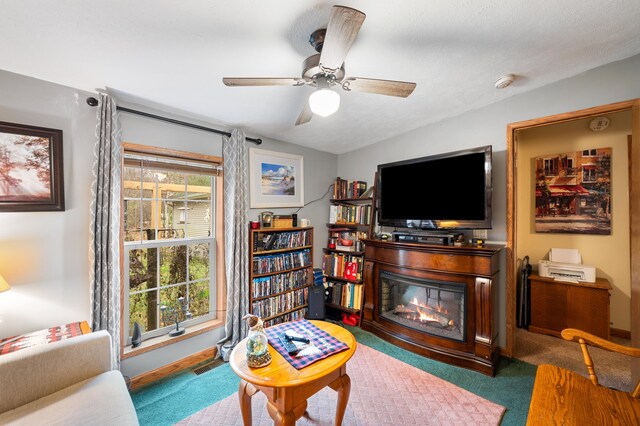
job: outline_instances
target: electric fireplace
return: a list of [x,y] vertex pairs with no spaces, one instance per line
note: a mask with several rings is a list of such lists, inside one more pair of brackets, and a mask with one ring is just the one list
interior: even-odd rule
[[362,328],[396,345],[425,356],[444,362],[471,369],[494,376],[499,359],[497,324],[498,304],[497,297],[498,255],[503,246],[468,247],[440,246],[417,243],[365,240],[365,254],[364,283],[365,287]]
[[379,305],[379,316],[407,327],[426,333],[458,341],[465,342],[465,303],[466,285],[462,283],[447,282],[414,278],[393,273],[383,270],[379,275],[380,298]]

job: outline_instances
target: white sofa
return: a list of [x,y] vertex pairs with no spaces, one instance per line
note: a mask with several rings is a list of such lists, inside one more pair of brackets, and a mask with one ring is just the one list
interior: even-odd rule
[[44,344],[23,349],[0,356],[0,425],[84,425],[138,425],[138,418],[122,374],[118,371],[110,369],[110,335],[105,331],[99,331],[51,343]]

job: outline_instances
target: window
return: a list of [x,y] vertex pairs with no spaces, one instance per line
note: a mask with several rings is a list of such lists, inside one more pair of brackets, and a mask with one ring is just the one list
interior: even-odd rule
[[585,182],[596,182],[596,169],[593,167],[583,167],[583,176],[582,181]]
[[550,159],[544,159],[544,170],[545,176],[553,176],[557,175],[558,165],[558,159],[556,158],[552,158]]
[[220,203],[216,199],[221,177],[221,158],[164,150],[155,154],[151,148],[125,144],[122,185],[123,201],[124,301],[123,305],[124,317],[123,332],[129,345],[134,322],[139,323],[144,338],[162,335],[176,328],[176,319],[180,320],[180,327],[192,325],[214,319],[216,311],[216,209]]

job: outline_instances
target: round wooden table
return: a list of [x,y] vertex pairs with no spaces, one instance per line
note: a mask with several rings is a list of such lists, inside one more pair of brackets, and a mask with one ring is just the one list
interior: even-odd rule
[[310,320],[313,324],[349,346],[347,350],[329,356],[299,370],[296,369],[274,349],[269,345],[272,362],[267,366],[259,368],[251,368],[246,365],[246,338],[237,344],[230,356],[230,367],[241,379],[238,392],[244,426],[252,425],[251,398],[259,390],[267,396],[267,410],[276,425],[295,425],[295,421],[305,413],[307,405],[307,399],[327,386],[338,392],[335,425],[341,426],[350,393],[350,379],[346,371],[346,364],[355,352],[357,343],[353,335],[343,327],[324,321]]

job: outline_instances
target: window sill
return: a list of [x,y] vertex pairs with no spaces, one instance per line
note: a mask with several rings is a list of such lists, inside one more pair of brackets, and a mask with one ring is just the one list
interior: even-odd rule
[[121,351],[121,358],[122,360],[134,357],[151,351],[163,347],[186,340],[190,338],[218,328],[224,325],[224,320],[220,319],[215,319],[186,328],[185,333],[179,336],[174,337],[170,337],[166,334],[162,336],[151,338],[142,342],[140,346],[133,348],[129,345],[122,348]]

